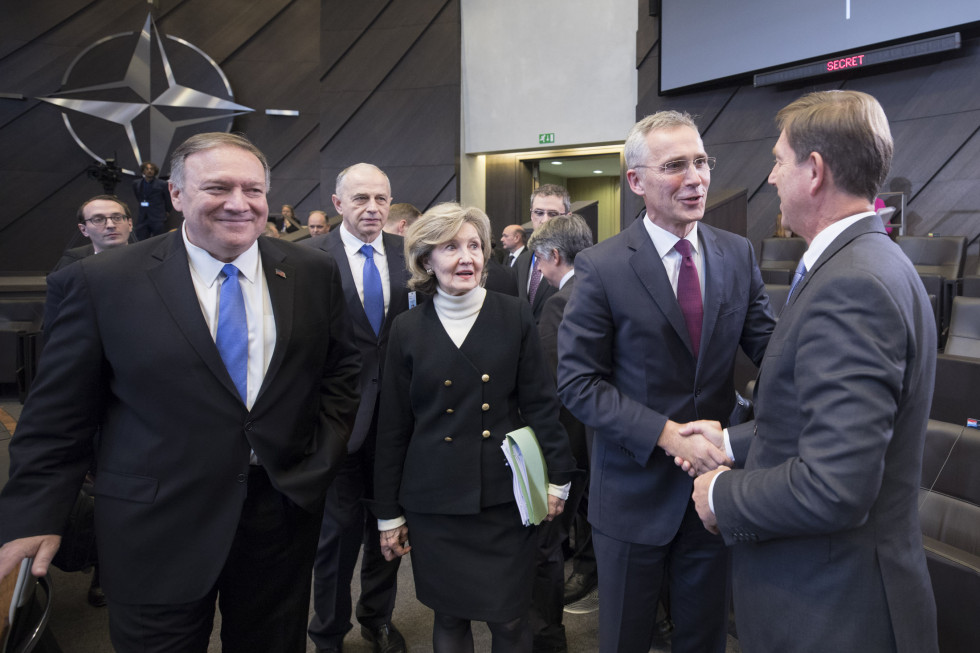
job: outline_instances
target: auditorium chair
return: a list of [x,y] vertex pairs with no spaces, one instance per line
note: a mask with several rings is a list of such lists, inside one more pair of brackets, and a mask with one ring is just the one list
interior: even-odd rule
[[772,311],[777,320],[786,303],[791,285],[782,284],[767,283],[765,289],[769,297]]
[[980,359],[980,298],[966,297],[953,297],[949,331],[944,352],[951,355]]
[[974,472],[980,463],[980,431],[930,419],[925,441],[919,502],[919,514],[927,563],[936,600],[940,650],[944,653],[974,653],[980,641],[980,474]]
[[963,276],[966,254],[966,236],[931,237],[911,236],[898,236],[895,241],[914,265],[929,295],[935,295],[937,311],[937,328],[942,343],[942,335],[948,324],[952,297],[958,294],[958,288]]
[[962,295],[968,297],[973,297],[980,298],[980,259],[978,262],[975,274],[964,276],[962,286]]
[[980,418],[980,331],[980,298],[954,297],[950,326],[945,351],[937,356],[936,375],[933,400],[930,414],[930,418],[964,425],[969,418]]
[[806,241],[801,237],[781,238],[772,237],[763,239],[761,246],[760,269],[764,283],[790,285],[795,270],[807,247]]

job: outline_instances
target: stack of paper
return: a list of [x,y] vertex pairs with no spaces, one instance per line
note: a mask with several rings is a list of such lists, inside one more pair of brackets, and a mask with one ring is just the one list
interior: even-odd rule
[[547,470],[542,451],[533,431],[529,426],[507,433],[501,446],[512,472],[514,494],[522,519],[524,526],[539,524],[548,515],[548,479]]

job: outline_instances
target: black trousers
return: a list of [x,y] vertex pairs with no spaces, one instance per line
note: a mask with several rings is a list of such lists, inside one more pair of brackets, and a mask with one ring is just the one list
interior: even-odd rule
[[710,533],[703,526],[691,500],[688,504],[681,526],[671,542],[662,546],[625,542],[609,537],[593,525],[593,538],[598,564],[599,594],[602,605],[599,616],[600,653],[646,653],[652,645],[662,582],[669,583],[670,609],[675,628],[671,637],[672,652],[677,653],[722,653],[726,650],[728,617],[731,593],[729,566],[730,555],[721,537]]
[[363,545],[361,565],[361,594],[356,607],[356,615],[360,624],[370,627],[390,624],[397,590],[397,576],[400,560],[386,561],[381,553],[377,520],[364,506],[364,499],[373,499],[373,438],[369,437],[359,451],[348,455],[327,494],[314,567],[314,615],[309,626],[309,637],[319,648],[338,647],[352,627],[350,620],[352,612],[351,582],[359,551]]
[[320,515],[305,511],[276,490],[262,467],[252,466],[248,481],[248,493],[231,550],[215,585],[207,595],[190,603],[161,605],[136,605],[117,603],[108,598],[111,642],[118,653],[166,653],[174,651],[206,653],[213,626],[216,599],[222,615],[221,634],[222,648],[227,651],[265,653],[302,653],[306,651],[306,626],[310,596],[310,580]]

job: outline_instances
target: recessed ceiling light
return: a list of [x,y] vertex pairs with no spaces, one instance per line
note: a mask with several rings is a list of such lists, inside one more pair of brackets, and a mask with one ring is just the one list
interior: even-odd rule
[[551,164],[554,165],[563,165],[563,162],[559,161],[551,161]]
[[593,170],[593,173],[597,174],[601,174],[604,172],[601,170]]

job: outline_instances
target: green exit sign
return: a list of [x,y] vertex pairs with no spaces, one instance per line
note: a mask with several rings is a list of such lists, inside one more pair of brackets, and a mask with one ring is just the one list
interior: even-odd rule
[[539,136],[539,144],[551,144],[555,143],[555,133],[540,133]]

